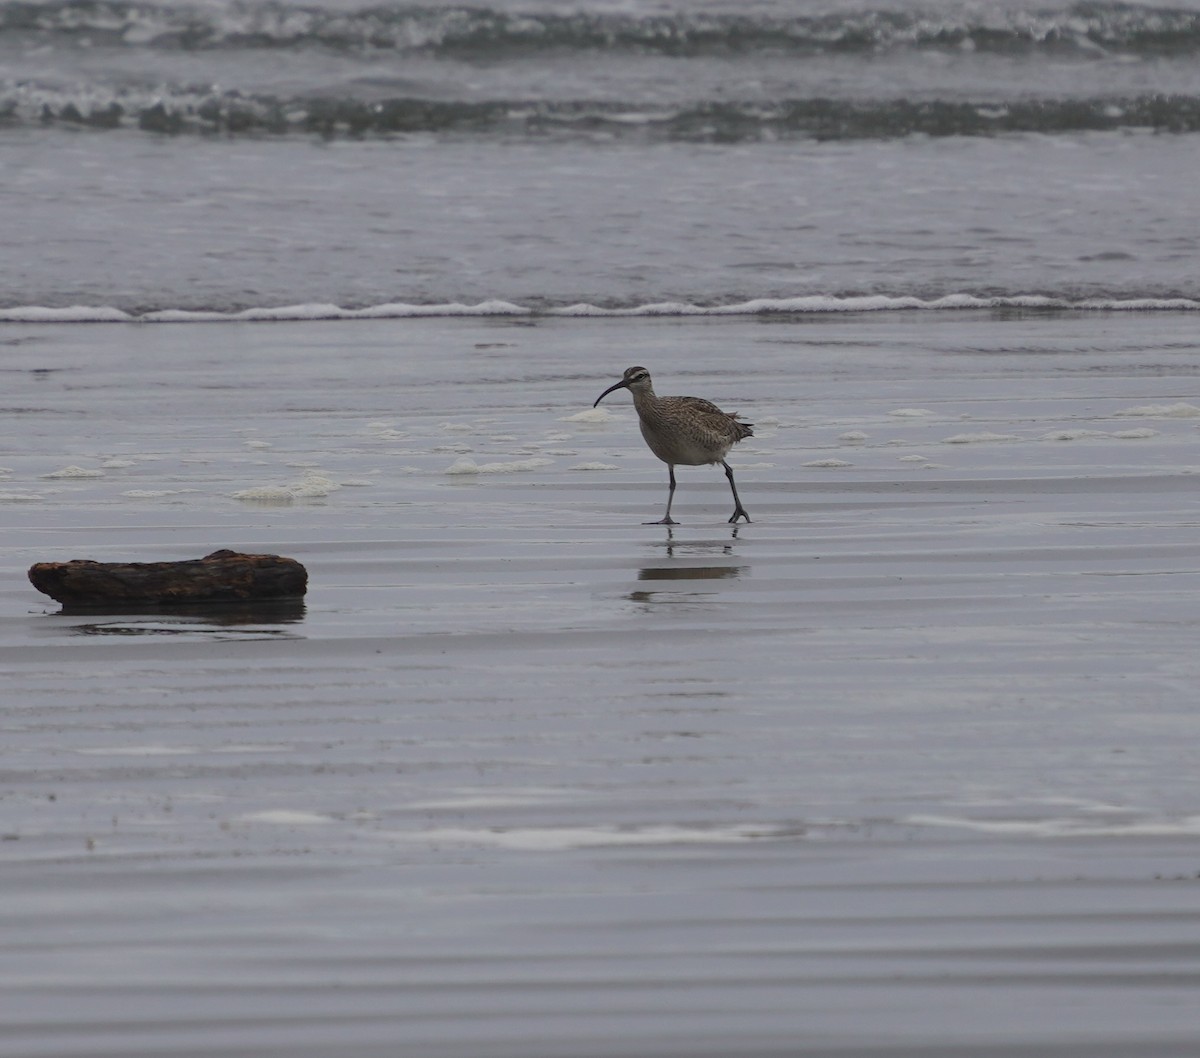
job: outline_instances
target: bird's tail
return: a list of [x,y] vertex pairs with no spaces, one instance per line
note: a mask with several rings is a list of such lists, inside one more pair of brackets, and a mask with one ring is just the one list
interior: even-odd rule
[[743,439],[753,436],[753,423],[742,422],[738,413],[730,413],[729,416],[733,423],[736,431],[735,443]]

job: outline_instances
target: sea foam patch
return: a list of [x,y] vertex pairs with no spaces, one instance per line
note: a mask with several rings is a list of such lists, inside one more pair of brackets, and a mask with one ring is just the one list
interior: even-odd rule
[[1011,442],[1021,440],[1017,435],[1005,434],[984,431],[976,433],[964,433],[942,439],[944,444],[965,444]]
[[1072,441],[1085,439],[1106,438],[1111,435],[1103,431],[1088,429],[1063,429],[1048,432],[1042,436],[1042,440],[1057,441]]
[[233,498],[246,502],[269,504],[287,504],[298,500],[323,498],[341,488],[340,484],[327,477],[317,474],[309,474],[301,481],[285,486],[263,485],[237,491],[231,494]]
[[1179,402],[1171,404],[1151,404],[1132,407],[1117,411],[1114,415],[1124,417],[1181,418],[1200,418],[1200,407],[1186,402]]
[[58,470],[41,475],[45,479],[87,479],[103,477],[104,471],[97,469],[88,469],[73,465],[69,465]]
[[273,809],[244,813],[233,818],[232,822],[246,824],[264,824],[286,826],[308,826],[328,824],[335,821],[331,816],[308,811],[284,809]]
[[478,464],[473,459],[463,456],[444,471],[449,475],[501,474],[533,471],[544,466],[552,465],[554,461],[550,459],[537,457],[521,460]]
[[1001,819],[929,814],[908,816],[903,822],[913,826],[935,828],[957,829],[990,835],[1044,838],[1097,837],[1200,836],[1200,815],[1185,816],[1177,819],[1115,819],[1102,822],[1069,816],[1055,817]]
[[393,422],[373,421],[368,423],[357,432],[361,435],[365,435],[380,440],[394,440],[405,439],[409,437],[409,432],[396,428]]
[[591,424],[603,424],[618,421],[622,418],[612,413],[609,409],[603,407],[588,409],[570,415],[559,417],[558,421],[565,422]]

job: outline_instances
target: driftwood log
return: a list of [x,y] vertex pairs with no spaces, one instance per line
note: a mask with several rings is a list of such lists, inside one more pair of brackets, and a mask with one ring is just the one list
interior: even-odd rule
[[108,563],[86,560],[35,563],[27,573],[34,587],[63,604],[74,606],[110,606],[114,604],[160,605],[208,603],[240,603],[301,598],[307,590],[307,570],[294,559],[268,554],[246,554],[228,550],[219,550],[200,559],[171,562],[131,563]]

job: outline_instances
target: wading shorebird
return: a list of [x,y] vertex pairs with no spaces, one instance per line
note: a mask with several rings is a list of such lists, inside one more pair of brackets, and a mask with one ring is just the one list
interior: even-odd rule
[[734,444],[752,435],[752,424],[741,422],[737,413],[726,413],[706,399],[687,396],[660,397],[655,394],[648,370],[640,365],[625,369],[622,380],[605,390],[594,403],[594,408],[610,393],[623,388],[630,389],[644,439],[654,454],[668,465],[670,482],[666,513],[661,521],[644,524],[678,525],[671,517],[671,505],[676,487],[675,465],[704,465],[721,464],[730,484],[736,508],[728,521],[735,524],[740,517],[749,523],[750,519],[739,498],[731,468],[725,461],[725,456]]

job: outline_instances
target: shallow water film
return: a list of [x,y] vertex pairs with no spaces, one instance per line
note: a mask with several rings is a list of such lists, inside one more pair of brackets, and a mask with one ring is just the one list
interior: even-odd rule
[[[1200,808],[1195,783],[1198,385],[1191,314],[904,312],[772,319],[521,319],[85,326],[12,324],[5,349],[0,569],[2,924],[3,1054],[579,1056],[1193,1054],[1196,1042]],[[189,559],[223,546],[297,557],[310,572],[305,602],[280,610],[66,613],[24,581],[33,561]],[[641,524],[662,515],[666,470],[645,448],[624,394],[590,405],[629,362],[651,363],[659,392],[705,395],[757,424],[730,456],[752,524],[728,525],[729,489],[718,467],[679,468],[673,528]]]

